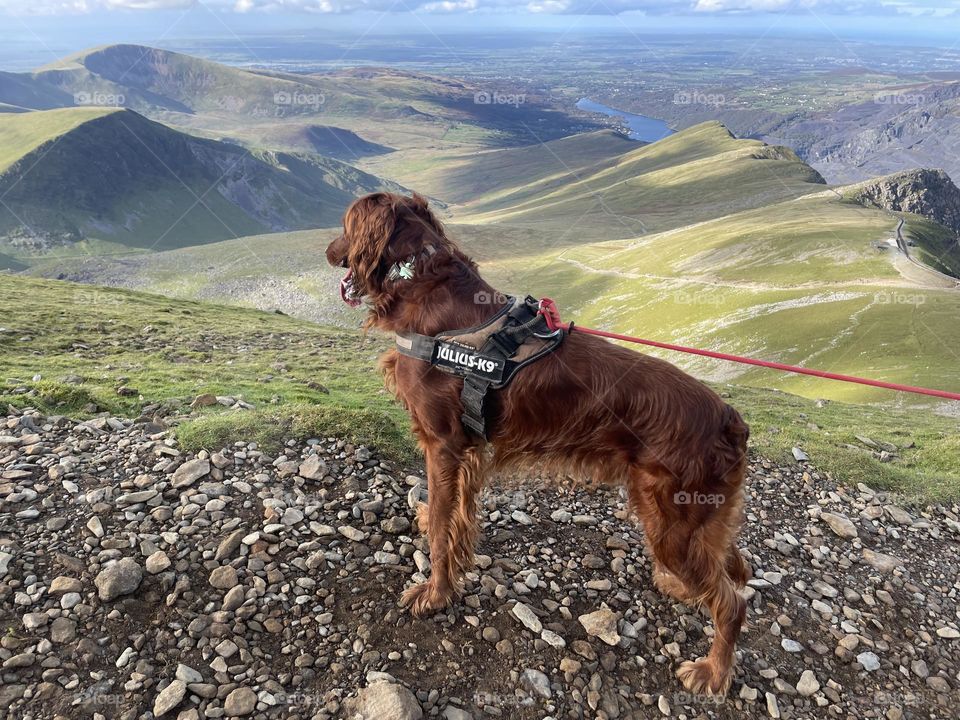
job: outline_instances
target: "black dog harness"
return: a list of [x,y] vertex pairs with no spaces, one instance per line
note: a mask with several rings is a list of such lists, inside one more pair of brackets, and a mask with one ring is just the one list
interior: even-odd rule
[[529,296],[522,300],[508,296],[506,305],[489,320],[481,325],[461,330],[444,331],[433,337],[412,333],[396,333],[396,347],[401,354],[427,362],[438,369],[464,379],[461,395],[463,410],[461,420],[464,426],[483,437],[488,436],[485,412],[485,402],[488,390],[504,388],[519,370],[557,349],[567,334],[565,329],[550,330],[536,299]]

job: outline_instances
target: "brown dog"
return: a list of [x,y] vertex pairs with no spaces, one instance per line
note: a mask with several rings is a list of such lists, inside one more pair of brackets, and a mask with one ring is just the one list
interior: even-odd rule
[[[745,618],[746,604],[737,592],[750,575],[734,540],[741,522],[748,428],[735,410],[703,384],[668,363],[574,330],[555,352],[519,371],[512,383],[493,394],[494,406],[488,417],[493,467],[522,463],[579,474],[597,482],[621,484],[627,488],[630,504],[641,520],[654,563],[654,581],[661,590],[686,603],[708,609],[715,624],[715,637],[707,658],[681,664],[677,675],[690,692],[723,694],[730,686],[736,641]],[[502,297],[478,275],[476,264],[451,241],[423,198],[377,193],[356,200],[344,214],[344,232],[325,251],[330,264],[349,269],[340,289],[345,301],[358,306],[362,297],[369,306],[368,327],[430,335],[481,324],[503,305]],[[448,606],[459,591],[463,573],[472,566],[478,530],[477,499],[485,479],[487,441],[462,427],[461,379],[433,368],[429,363],[391,351],[380,361],[388,384],[407,409],[427,464],[428,504],[418,515],[418,523],[429,539],[432,567],[430,580],[407,590],[403,597],[417,616]],[[400,278],[390,269],[412,258],[409,274]]]

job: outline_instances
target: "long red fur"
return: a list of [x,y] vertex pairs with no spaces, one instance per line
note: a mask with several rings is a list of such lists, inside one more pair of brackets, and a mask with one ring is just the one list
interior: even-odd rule
[[[418,615],[447,606],[456,597],[464,572],[471,567],[478,530],[476,504],[488,470],[526,466],[627,488],[631,506],[641,521],[654,562],[654,579],[660,589],[683,601],[704,606],[713,617],[717,633],[707,658],[682,664],[677,674],[691,692],[725,693],[731,681],[735,645],[747,608],[737,591],[750,572],[734,542],[741,523],[748,429],[738,413],[708,387],[667,362],[573,331],[555,352],[522,370],[507,388],[492,392],[488,424],[492,429],[489,443],[462,428],[461,381],[420,361],[389,351],[380,361],[387,383],[408,411],[427,464],[429,503],[418,514],[418,523],[430,540],[432,571],[429,581],[406,590],[404,599]],[[364,295],[369,307],[366,325],[390,332],[409,331],[429,335],[480,324],[502,307],[503,297],[481,277],[476,264],[449,238],[423,197],[377,193],[356,200],[344,215],[344,233],[326,248],[328,262],[352,270],[355,293]],[[387,280],[390,265],[415,257],[415,273],[410,280]]]

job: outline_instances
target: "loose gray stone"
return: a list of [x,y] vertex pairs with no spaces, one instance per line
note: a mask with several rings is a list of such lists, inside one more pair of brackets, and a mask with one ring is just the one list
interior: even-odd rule
[[421,720],[423,712],[415,696],[407,688],[395,683],[385,681],[375,682],[360,690],[355,698],[348,699],[344,704],[347,711],[347,717],[358,716],[358,720]]
[[59,644],[65,644],[73,641],[77,635],[77,623],[70,619],[65,617],[57,617],[52,623],[50,629],[50,638],[52,642]]
[[834,533],[842,538],[851,539],[858,537],[858,530],[852,521],[848,518],[842,515],[833,513],[822,513],[821,517]]
[[167,569],[171,566],[171,561],[165,552],[158,550],[147,558],[145,565],[147,572],[153,574],[157,574]]
[[553,695],[551,690],[548,677],[541,671],[534,669],[526,669],[521,673],[520,680],[520,686],[533,695],[548,699]]
[[224,710],[228,716],[246,716],[253,712],[256,706],[257,700],[257,694],[251,689],[247,687],[239,687],[231,691],[226,698],[224,704]]
[[896,557],[864,548],[863,553],[864,561],[872,567],[881,572],[888,573],[892,572],[897,567],[902,565],[903,561]]
[[161,717],[181,703],[185,696],[187,688],[185,683],[180,680],[174,680],[161,691],[157,696],[154,703],[153,714],[157,717]]
[[188,487],[201,478],[209,474],[211,467],[209,460],[196,459],[184,463],[175,471],[171,480],[171,486],[178,489]]
[[236,569],[230,565],[224,565],[213,570],[209,577],[209,581],[210,585],[217,589],[228,590],[236,586],[239,581]]
[[305,479],[319,481],[327,474],[327,465],[320,457],[314,454],[309,456],[304,462],[299,465],[298,474]]
[[581,624],[589,635],[597,637],[609,645],[613,646],[618,644],[620,640],[620,636],[617,631],[617,616],[608,607],[604,607],[592,613],[581,615],[578,619]]
[[137,562],[131,558],[127,557],[119,560],[108,566],[99,573],[95,579],[94,583],[98,590],[100,599],[106,602],[112,601],[118,597],[132,593],[139,588],[143,575],[143,570]]
[[878,670],[880,667],[880,661],[878,657],[875,653],[868,651],[857,654],[857,662],[868,672],[872,672]]
[[533,632],[539,634],[543,628],[542,623],[532,609],[523,603],[517,602],[510,611],[513,615],[520,623]]
[[803,672],[796,686],[797,692],[802,696],[807,697],[811,696],[820,689],[820,684],[813,671],[808,669]]

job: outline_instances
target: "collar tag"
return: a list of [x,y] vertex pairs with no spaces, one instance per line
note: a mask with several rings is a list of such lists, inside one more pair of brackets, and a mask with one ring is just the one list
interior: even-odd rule
[[400,279],[407,280],[411,279],[414,275],[414,268],[412,259],[407,261],[407,262],[403,264],[398,266],[398,274]]
[[415,274],[415,269],[416,256],[412,254],[406,261],[394,263],[389,270],[387,277],[391,280],[409,280],[413,278]]

